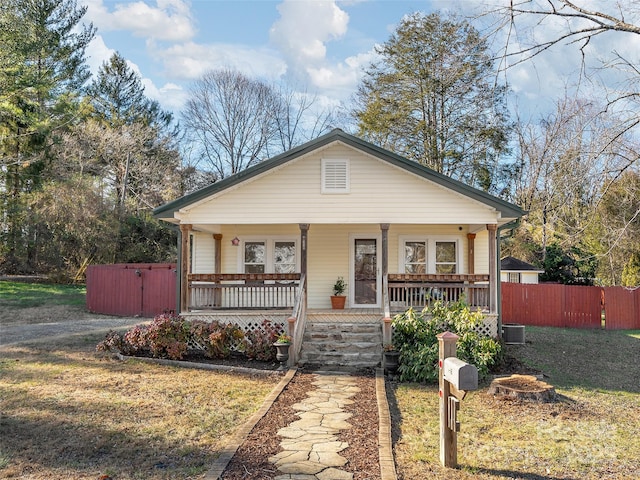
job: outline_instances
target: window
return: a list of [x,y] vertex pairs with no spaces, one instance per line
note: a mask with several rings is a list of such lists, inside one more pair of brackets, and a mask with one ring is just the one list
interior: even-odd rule
[[321,163],[322,167],[322,184],[321,193],[327,194],[336,193],[348,193],[350,188],[349,177],[349,162],[346,160],[323,159]]
[[510,283],[521,283],[521,277],[519,272],[508,272],[508,280],[506,280]]
[[425,274],[427,270],[426,256],[427,250],[426,242],[414,241],[407,241],[405,244],[405,273],[414,274]]
[[274,269],[275,273],[295,273],[296,269],[296,255],[295,242],[291,241],[276,241],[274,244]]
[[243,245],[242,269],[244,273],[295,273],[297,269],[297,245],[295,240],[283,239],[266,239],[262,240],[244,240]]
[[460,272],[459,261],[458,248],[459,240],[451,237],[439,239],[433,238],[418,238],[400,237],[400,267],[404,266],[404,272],[408,274],[427,274],[431,273],[442,274],[454,274]]
[[244,273],[265,273],[266,269],[266,242],[254,242],[245,242],[244,247]]
[[456,242],[452,241],[443,242],[435,241],[435,270],[437,274],[453,274],[457,273]]

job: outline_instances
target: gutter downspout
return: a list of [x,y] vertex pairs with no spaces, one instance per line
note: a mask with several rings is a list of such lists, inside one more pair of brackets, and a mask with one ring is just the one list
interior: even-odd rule
[[498,334],[499,338],[502,338],[502,305],[500,271],[500,266],[501,250],[500,246],[502,237],[501,232],[507,229],[513,230],[519,226],[521,222],[520,217],[497,228],[496,237],[496,246],[497,260],[495,268],[498,269],[496,273],[498,278],[497,287],[499,301],[497,306],[498,314]]

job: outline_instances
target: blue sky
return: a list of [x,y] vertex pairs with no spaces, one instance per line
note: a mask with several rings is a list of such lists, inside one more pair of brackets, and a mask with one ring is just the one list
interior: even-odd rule
[[[318,95],[326,105],[335,105],[347,100],[355,92],[364,68],[374,59],[374,46],[386,41],[404,15],[419,11],[449,10],[468,15],[491,4],[505,4],[509,0],[424,0],[420,1],[384,0],[279,0],[190,0],[79,0],[79,4],[89,6],[85,21],[91,21],[98,29],[97,37],[88,48],[89,63],[93,72],[117,50],[143,78],[147,96],[159,101],[165,109],[179,113],[188,95],[189,85],[210,69],[233,68],[255,78],[276,81],[286,77],[296,85]],[[532,113],[549,107],[558,96],[577,79],[580,68],[580,56],[575,44],[557,47],[534,61],[510,70],[508,79],[514,94],[511,100]],[[592,62],[607,55],[612,49],[635,56],[640,49],[637,39],[623,36],[604,35],[588,47]],[[535,37],[550,35],[562,28],[560,24],[549,22],[536,28]],[[603,5],[602,0],[582,0],[581,3]]]

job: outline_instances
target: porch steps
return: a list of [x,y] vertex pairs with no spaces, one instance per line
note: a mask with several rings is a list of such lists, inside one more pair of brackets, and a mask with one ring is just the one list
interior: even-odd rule
[[372,368],[380,365],[382,358],[382,326],[380,321],[373,323],[349,323],[321,322],[313,321],[308,323],[304,334],[299,365],[313,368],[317,367],[347,369],[356,369]]

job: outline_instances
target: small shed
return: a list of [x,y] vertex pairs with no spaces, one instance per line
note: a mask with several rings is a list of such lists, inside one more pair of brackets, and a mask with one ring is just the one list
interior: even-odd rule
[[528,263],[510,256],[501,259],[500,266],[501,274],[500,272],[501,282],[531,284],[538,284],[538,277],[540,273],[544,273],[544,270],[538,268]]

